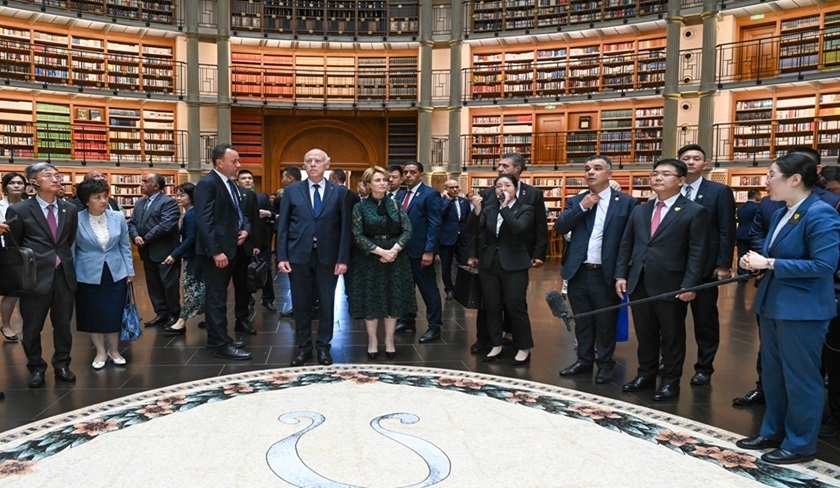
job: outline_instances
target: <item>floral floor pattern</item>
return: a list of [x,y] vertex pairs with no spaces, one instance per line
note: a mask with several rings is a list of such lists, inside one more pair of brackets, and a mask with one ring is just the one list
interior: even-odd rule
[[819,461],[784,468],[762,462],[755,452],[741,451],[733,445],[737,437],[726,431],[656,411],[576,391],[515,379],[440,369],[391,366],[344,365],[270,370],[212,378],[129,396],[0,433],[0,483],[4,486],[130,486],[173,486],[198,480],[207,486],[299,486],[303,487],[410,486],[729,486],[824,487],[840,485],[840,468]]

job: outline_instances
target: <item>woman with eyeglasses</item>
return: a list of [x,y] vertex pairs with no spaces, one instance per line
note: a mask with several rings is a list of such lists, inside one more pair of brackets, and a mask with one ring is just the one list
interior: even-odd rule
[[822,350],[830,320],[837,314],[833,277],[840,258],[840,217],[835,209],[820,200],[813,190],[818,181],[817,162],[806,154],[791,153],[774,161],[767,176],[767,190],[772,200],[785,202],[786,206],[775,212],[761,253],[750,251],[739,260],[740,267],[756,273],[763,273],[753,305],[753,310],[760,318],[760,351],[762,370],[762,382],[767,407],[757,436],[740,440],[735,444],[744,449],[775,449],[760,456],[764,461],[776,464],[791,464],[813,460],[816,456],[818,431],[820,426],[824,400],[824,382],[820,370]]

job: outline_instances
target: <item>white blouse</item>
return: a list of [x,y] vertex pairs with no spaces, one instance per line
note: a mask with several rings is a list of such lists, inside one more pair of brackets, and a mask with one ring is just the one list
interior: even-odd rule
[[92,228],[102,248],[105,249],[110,238],[108,227],[107,215],[104,213],[98,216],[89,215],[89,220]]

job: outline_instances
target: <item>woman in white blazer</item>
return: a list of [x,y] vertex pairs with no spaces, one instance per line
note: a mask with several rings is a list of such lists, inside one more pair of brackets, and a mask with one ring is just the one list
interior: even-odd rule
[[78,286],[75,297],[77,330],[90,333],[96,352],[92,365],[93,369],[102,369],[109,358],[115,365],[124,365],[126,361],[119,351],[119,336],[123,309],[126,301],[128,283],[133,280],[134,270],[128,230],[124,215],[108,209],[109,185],[103,180],[86,180],[77,185],[77,198],[87,207],[79,215],[79,223],[74,247],[75,265]]
[[[26,184],[23,176],[14,172],[10,172],[3,175],[2,182],[2,189],[4,196],[0,201],[0,222],[5,222],[6,218],[6,212],[10,206],[21,201],[25,193],[25,188]],[[14,309],[18,301],[18,296],[4,296],[0,302],[0,320],[2,320],[2,327],[0,327],[0,332],[3,336],[4,342],[18,342],[19,339],[11,324],[11,320]]]

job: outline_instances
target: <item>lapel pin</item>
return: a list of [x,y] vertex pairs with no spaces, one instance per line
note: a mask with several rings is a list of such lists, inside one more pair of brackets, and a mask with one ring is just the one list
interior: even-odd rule
[[617,195],[614,199],[615,201],[619,201],[619,197]]
[[696,200],[701,200],[703,197],[702,193],[701,195],[700,193],[698,196],[697,194]]
[[674,207],[674,211],[677,212],[681,210],[681,207]]

